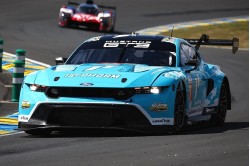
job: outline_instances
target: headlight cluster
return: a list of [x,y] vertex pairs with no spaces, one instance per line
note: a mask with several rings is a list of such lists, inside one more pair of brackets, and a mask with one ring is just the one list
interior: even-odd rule
[[28,85],[30,90],[32,91],[45,93],[46,96],[50,98],[71,97],[90,97],[109,98],[113,98],[119,100],[125,100],[130,98],[135,95],[146,94],[158,94],[162,92],[163,90],[167,88],[167,86],[158,86],[160,87],[155,86],[151,87],[149,86],[145,87],[127,88],[92,88],[72,87],[51,87],[43,85],[35,84],[26,84]]
[[60,89],[56,87],[48,87],[43,85],[33,84],[28,84],[31,91],[39,92],[43,92],[45,93],[49,96],[53,98],[57,98],[60,97]]
[[135,88],[135,93],[138,94],[158,94],[162,91],[163,87],[137,87],[139,88]]
[[41,92],[45,92],[45,91],[47,87],[43,85],[33,84],[29,84],[29,87],[31,91]]

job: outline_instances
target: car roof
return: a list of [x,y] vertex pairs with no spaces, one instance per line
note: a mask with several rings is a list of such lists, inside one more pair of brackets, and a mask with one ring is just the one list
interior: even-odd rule
[[95,4],[91,4],[83,3],[78,6],[80,7],[92,7],[98,9],[98,6]]
[[169,36],[155,35],[148,35],[132,34],[123,34],[121,35],[105,35],[100,37],[100,40],[149,40],[154,41],[152,40],[161,41],[165,38],[168,38],[173,40],[177,40],[179,38],[167,37]]

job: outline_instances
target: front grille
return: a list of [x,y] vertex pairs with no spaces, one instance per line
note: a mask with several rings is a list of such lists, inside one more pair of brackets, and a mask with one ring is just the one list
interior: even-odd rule
[[64,108],[55,108],[51,113],[48,119],[47,123],[50,124],[65,126],[85,126],[89,127],[90,126],[94,127],[99,126],[111,126],[112,124],[112,111],[110,110],[102,111],[101,109],[95,108],[90,109],[88,108],[77,108],[71,109],[66,107]]
[[49,125],[69,126],[90,127],[103,127],[124,126],[133,127],[146,126],[150,126],[150,122],[148,120],[136,107],[132,105],[108,104],[67,104],[59,103],[61,104],[51,103],[44,103],[40,104],[30,119],[34,119],[44,121]]
[[113,98],[117,100],[126,100],[132,97],[135,93],[135,89],[131,88],[91,88],[73,87],[48,87],[46,91],[45,90],[46,95],[50,98],[69,97],[87,97],[106,98]]
[[84,26],[96,28],[99,28],[100,24],[101,23],[91,22],[84,22],[72,21],[71,19],[70,24],[74,25],[83,26]]

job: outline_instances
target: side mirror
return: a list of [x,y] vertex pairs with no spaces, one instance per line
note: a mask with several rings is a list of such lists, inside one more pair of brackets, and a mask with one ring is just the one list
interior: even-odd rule
[[185,63],[186,66],[193,66],[197,67],[199,62],[200,61],[196,59],[192,59]]
[[62,57],[58,57],[55,59],[56,65],[63,63],[65,63],[67,59],[67,58]]
[[191,66],[195,68],[193,68],[185,71],[188,73],[196,69],[197,69],[197,68],[199,64],[199,60],[197,59],[190,59],[189,61],[184,64],[187,66]]

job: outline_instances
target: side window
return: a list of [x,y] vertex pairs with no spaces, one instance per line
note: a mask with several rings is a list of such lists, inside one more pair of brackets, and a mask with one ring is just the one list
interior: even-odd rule
[[185,66],[185,63],[189,61],[191,59],[192,59],[196,58],[196,52],[193,48],[186,44],[184,44],[182,43],[180,48],[181,58],[181,66]]

